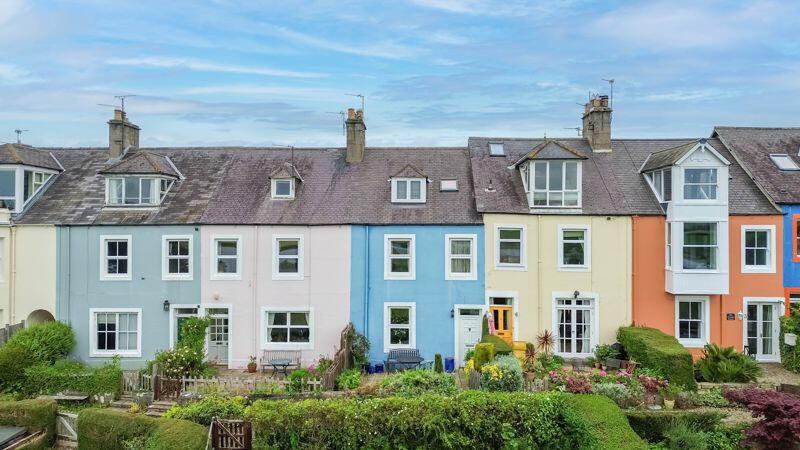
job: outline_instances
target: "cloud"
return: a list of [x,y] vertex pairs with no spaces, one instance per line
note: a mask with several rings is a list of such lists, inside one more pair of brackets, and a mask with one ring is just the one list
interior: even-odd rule
[[195,71],[244,74],[279,77],[302,78],[316,78],[325,77],[325,74],[310,72],[293,71],[261,67],[245,66],[230,64],[222,64],[183,58],[161,57],[139,57],[137,58],[113,58],[106,60],[106,64],[113,65],[144,67],[167,68],[175,68]]
[[362,41],[352,44],[338,42],[295,31],[284,27],[274,26],[268,26],[267,33],[293,42],[299,44],[331,51],[361,56],[385,58],[386,59],[410,59],[419,56],[420,52],[417,48],[391,41],[384,40],[373,44]]
[[4,64],[0,63],[0,84],[15,85],[34,83],[42,81],[41,78],[34,75],[26,69],[10,64]]
[[310,88],[282,86],[249,85],[247,84],[231,84],[227,85],[213,85],[193,87],[180,90],[179,93],[189,95],[222,94],[230,94],[251,96],[258,95],[267,95],[271,96],[300,98],[317,100],[336,97],[337,101],[342,98],[343,92],[335,89],[317,88]]
[[725,91],[718,89],[700,89],[698,90],[678,90],[669,92],[650,94],[643,97],[642,100],[650,102],[670,101],[679,102],[689,102],[715,100],[727,98],[737,97],[741,93],[732,89]]

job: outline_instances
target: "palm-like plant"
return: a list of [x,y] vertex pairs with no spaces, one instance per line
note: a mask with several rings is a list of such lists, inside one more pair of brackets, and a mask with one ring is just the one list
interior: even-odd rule
[[528,342],[526,345],[525,355],[523,363],[523,369],[527,372],[536,372],[536,360],[537,352],[536,348],[533,343]]
[[715,344],[707,344],[704,348],[703,353],[703,357],[697,362],[696,366],[703,379],[712,382],[747,382],[754,381],[761,375],[762,370],[756,361],[745,355],[736,351],[733,347],[721,347]]
[[548,330],[545,330],[537,336],[537,340],[538,348],[542,350],[545,354],[549,353],[553,345],[554,341],[554,337],[553,333]]

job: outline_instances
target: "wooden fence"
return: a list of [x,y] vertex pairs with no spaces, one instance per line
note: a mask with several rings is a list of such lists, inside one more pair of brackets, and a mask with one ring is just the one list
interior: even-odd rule
[[342,372],[350,367],[352,363],[351,340],[354,335],[354,327],[350,322],[342,332],[340,338],[340,347],[334,357],[332,364],[323,376],[322,385],[325,389],[331,390],[335,388],[336,379]]
[[77,421],[78,415],[73,413],[59,412],[56,417],[56,438],[60,441],[77,442]]
[[252,449],[252,426],[250,422],[238,420],[221,420],[214,418],[212,422],[210,431],[212,448],[215,450],[248,450]]
[[122,393],[128,393],[149,391],[153,391],[153,379],[151,375],[147,374],[143,374],[139,371],[123,371],[122,381]]
[[[252,394],[260,391],[266,393],[274,393],[279,388],[285,388],[291,383],[285,379],[277,379],[262,377],[226,377],[198,378],[190,377],[181,379],[180,391],[185,392],[202,393],[216,390],[235,395]],[[305,380],[303,387],[303,391],[313,392],[323,390],[323,384],[321,380],[311,378]]]
[[15,333],[23,329],[25,325],[25,321],[19,322],[21,323],[10,325],[6,325],[0,329],[0,346],[4,345]]

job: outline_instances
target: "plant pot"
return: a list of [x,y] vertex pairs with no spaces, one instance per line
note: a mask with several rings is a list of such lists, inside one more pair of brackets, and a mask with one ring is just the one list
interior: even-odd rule
[[665,399],[664,402],[665,408],[669,410],[674,410],[675,400],[669,400]]
[[595,362],[594,365],[595,369],[601,369],[601,363],[599,362]]
[[247,366],[247,369],[248,373],[256,373],[257,369],[257,364],[253,363],[249,363]]
[[525,372],[523,373],[525,381],[532,381],[536,379],[536,373],[534,372]]

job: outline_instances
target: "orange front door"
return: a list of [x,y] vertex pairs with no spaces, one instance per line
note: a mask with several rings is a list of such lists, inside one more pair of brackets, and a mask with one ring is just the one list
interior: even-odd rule
[[513,336],[513,323],[512,306],[500,306],[494,305],[490,307],[490,311],[493,316],[497,336],[498,336],[510,344],[512,344]]

